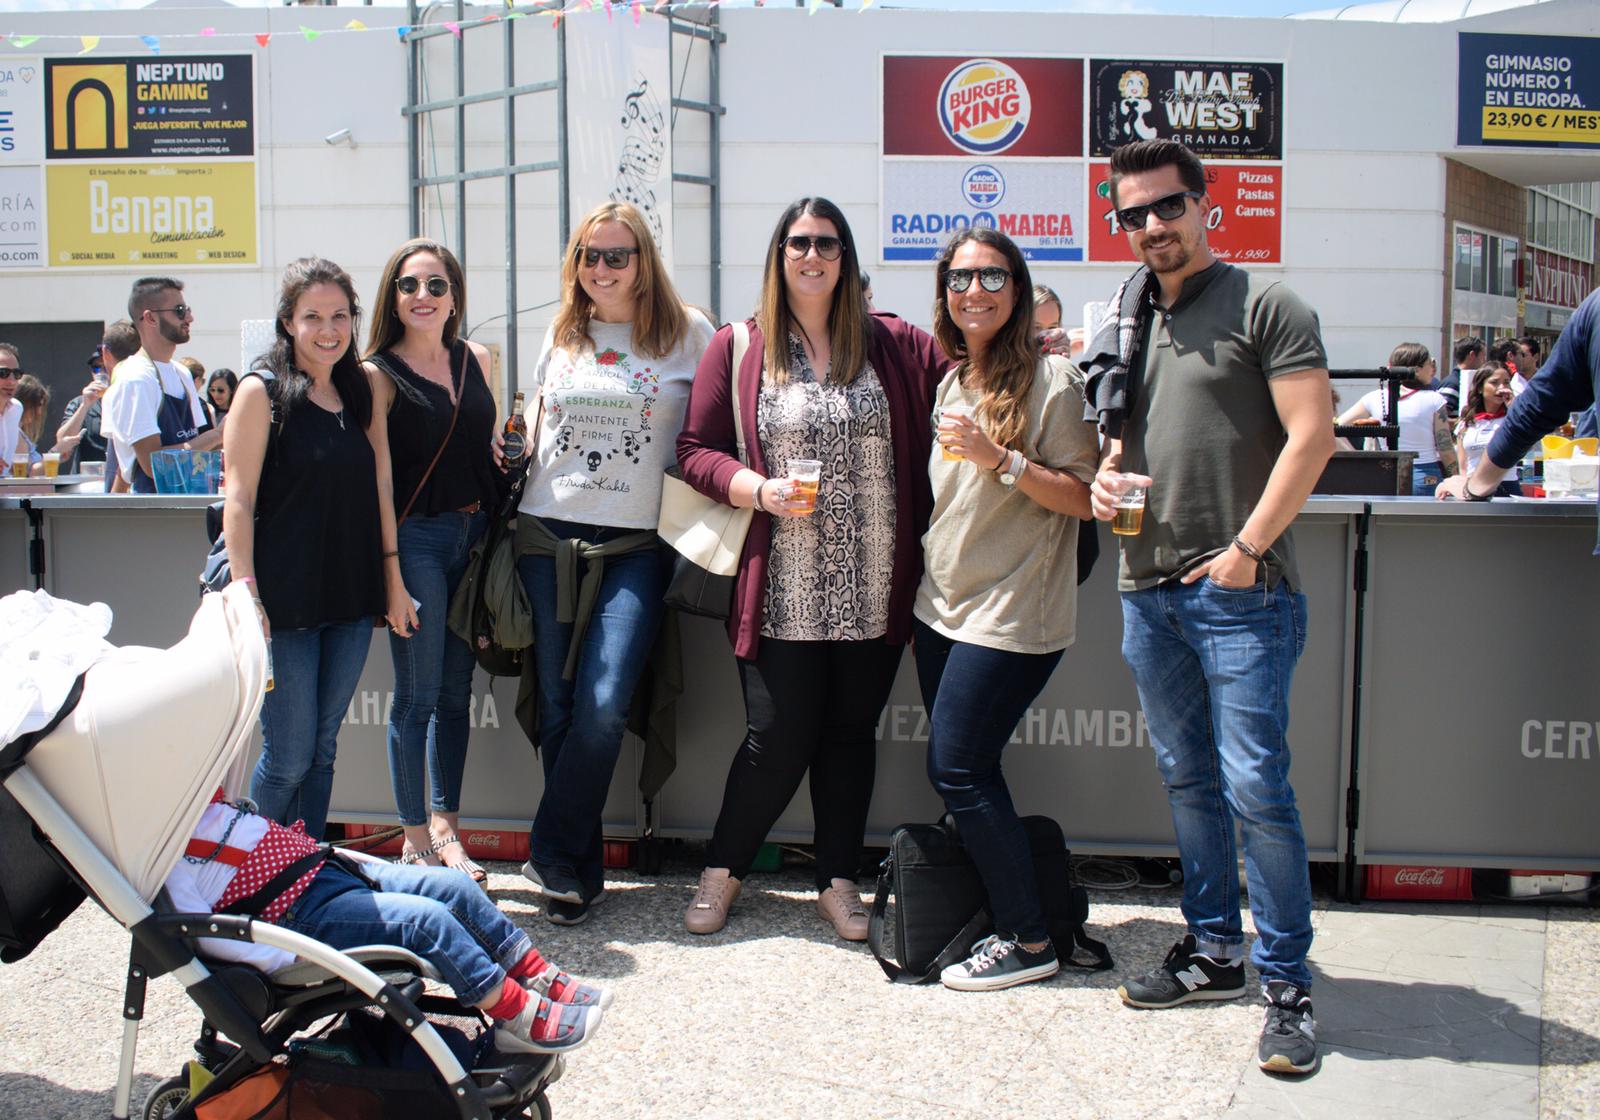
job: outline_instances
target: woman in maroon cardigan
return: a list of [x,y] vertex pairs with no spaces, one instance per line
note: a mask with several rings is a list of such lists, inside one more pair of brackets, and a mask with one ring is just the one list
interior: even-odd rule
[[[932,506],[926,466],[932,444],[931,393],[947,363],[932,337],[892,316],[869,314],[860,285],[860,263],[845,216],[827,199],[806,197],[785,210],[769,243],[760,304],[736,381],[749,462],[738,459],[730,394],[733,329],[719,330],[698,368],[677,450],[683,476],[696,490],[731,505],[756,509],[741,559],[729,627],[747,708],[747,734],[733,761],[700,885],[684,919],[691,933],[719,931],[760,846],[809,769],[815,834],[818,911],[846,940],[865,940],[868,919],[855,884],[875,772],[876,727],[910,633],[912,604],[922,569],[920,542]],[[796,459],[822,462],[815,501],[797,487],[789,467]]]

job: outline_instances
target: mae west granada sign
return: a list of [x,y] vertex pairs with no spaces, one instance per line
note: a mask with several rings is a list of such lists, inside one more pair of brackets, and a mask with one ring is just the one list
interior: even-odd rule
[[1169,61],[1126,59],[1092,59],[1090,65],[1091,108],[1090,112],[1091,156],[1107,157],[1121,145],[1142,140],[1167,139],[1183,143],[1204,160],[1281,160],[1283,153],[1282,107],[1283,63],[1206,61]]
[[1591,149],[1600,148],[1600,40],[1588,37],[1461,33],[1458,38],[1458,146],[1500,146]]
[[161,159],[245,157],[254,156],[254,96],[253,57],[249,55],[176,55],[117,58],[45,59],[44,68],[46,155],[47,160]]
[[84,163],[46,164],[49,264],[55,267],[226,264],[252,265],[258,263],[255,161],[230,162],[116,163]]

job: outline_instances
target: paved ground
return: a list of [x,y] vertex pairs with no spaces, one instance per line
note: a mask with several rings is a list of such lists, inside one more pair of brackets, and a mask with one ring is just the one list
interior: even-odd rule
[[[691,939],[680,923],[694,880],[682,867],[652,879],[620,874],[589,924],[569,929],[549,925],[513,865],[492,866],[494,894],[551,958],[575,973],[615,986],[619,998],[595,1043],[576,1055],[551,1095],[557,1120],[670,1116],[915,1118],[1330,1117],[1571,1117],[1600,1115],[1600,910],[1542,906],[1317,904],[1314,993],[1325,1057],[1317,1075],[1289,1082],[1262,1074],[1252,1060],[1262,1012],[1253,1000],[1140,1013],[1124,1009],[1112,994],[1121,977],[1157,961],[1182,931],[1174,893],[1160,891],[1096,892],[1090,931],[1110,944],[1119,965],[1114,973],[1076,974],[1002,993],[968,994],[887,984],[863,947],[839,943],[814,915],[807,876],[796,872],[755,877],[723,934]],[[119,1001],[128,938],[98,910],[87,905],[27,961],[0,968],[0,1120],[99,1120],[109,1114],[120,1035]],[[173,983],[154,983],[138,1061],[138,1101],[155,1081],[178,1071],[197,1026],[197,1013]]]

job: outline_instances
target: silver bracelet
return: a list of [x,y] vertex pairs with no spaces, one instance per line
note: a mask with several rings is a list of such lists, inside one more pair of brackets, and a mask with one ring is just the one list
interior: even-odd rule
[[761,493],[763,487],[769,479],[763,479],[757,486],[753,494],[753,508],[758,511],[763,513],[767,512],[762,504]]

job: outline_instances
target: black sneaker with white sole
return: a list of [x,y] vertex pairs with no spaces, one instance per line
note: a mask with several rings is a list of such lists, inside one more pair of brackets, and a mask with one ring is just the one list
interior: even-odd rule
[[994,934],[973,945],[972,955],[966,960],[949,966],[941,971],[941,982],[948,988],[964,991],[996,990],[1047,978],[1059,972],[1060,965],[1053,947],[1048,941],[1042,950],[1030,951],[1018,942]]
[[1118,988],[1118,995],[1127,1006],[1138,1008],[1164,1008],[1199,1000],[1230,1000],[1246,993],[1245,972],[1242,957],[1232,964],[1221,963],[1197,952],[1194,935],[1188,934],[1170,950],[1161,966],[1136,979],[1129,980]]
[[520,868],[523,876],[542,894],[549,898],[577,904],[584,901],[584,888],[578,877],[570,869],[538,863],[531,858]]
[[1258,1046],[1258,1059],[1261,1070],[1284,1074],[1302,1074],[1311,1072],[1317,1065],[1316,1028],[1309,993],[1288,981],[1271,980],[1261,986],[1267,1002],[1264,1025]]
[[582,901],[574,902],[552,897],[547,895],[543,907],[545,916],[551,923],[559,925],[577,925],[587,920],[591,909],[601,904],[607,895],[602,884],[591,887],[584,887]]

